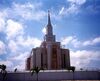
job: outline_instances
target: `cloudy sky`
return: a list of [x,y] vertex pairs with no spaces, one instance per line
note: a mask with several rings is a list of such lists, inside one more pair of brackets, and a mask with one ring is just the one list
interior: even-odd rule
[[70,49],[71,65],[76,66],[76,68],[85,68],[100,69],[100,0],[0,0],[0,64],[5,64],[7,65],[7,69],[11,69],[13,70],[14,68],[23,69],[25,68],[25,60],[30,54],[31,49],[40,45],[41,41],[43,41],[43,37],[45,34],[45,28],[47,24],[47,11],[50,10],[51,14],[51,19],[53,27],[53,31],[56,36],[56,40],[61,42],[62,46],[62,47]]

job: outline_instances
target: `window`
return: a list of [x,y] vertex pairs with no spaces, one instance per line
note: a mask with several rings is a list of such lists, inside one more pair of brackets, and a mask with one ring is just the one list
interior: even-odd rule
[[41,52],[41,67],[43,67],[43,54]]

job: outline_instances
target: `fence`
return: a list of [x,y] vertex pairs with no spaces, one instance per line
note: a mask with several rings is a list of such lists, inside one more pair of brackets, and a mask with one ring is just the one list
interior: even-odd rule
[[[38,80],[41,81],[54,81],[69,80],[100,80],[100,72],[98,71],[75,71],[74,73],[72,72],[62,71],[64,72],[60,71],[62,72],[59,71],[57,72],[50,71],[52,72],[40,72],[38,75]],[[5,79],[5,81],[35,81],[37,77],[36,73],[32,74],[34,75],[32,77],[30,72],[20,72],[12,73],[14,72],[10,73],[7,73],[7,75]],[[0,72],[0,81],[2,81],[2,75]]]

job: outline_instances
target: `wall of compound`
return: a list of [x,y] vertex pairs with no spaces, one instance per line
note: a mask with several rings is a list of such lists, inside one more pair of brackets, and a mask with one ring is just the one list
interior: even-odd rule
[[[38,76],[39,81],[47,81],[45,80],[50,81],[57,80],[55,81],[68,80],[100,80],[100,72],[96,71],[75,71],[74,73],[72,72],[62,71],[64,72],[40,72]],[[30,72],[17,72],[15,73],[7,73],[7,75],[4,81],[32,81],[36,80],[37,75],[34,73],[32,77]],[[0,72],[0,81],[2,81],[2,75]]]

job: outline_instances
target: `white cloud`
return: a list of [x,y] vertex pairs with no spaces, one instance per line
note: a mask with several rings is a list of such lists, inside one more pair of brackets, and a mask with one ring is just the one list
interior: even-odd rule
[[35,20],[39,21],[44,18],[44,16],[47,14],[42,10],[39,9],[42,7],[42,3],[32,3],[34,4],[30,3],[22,4],[18,4],[14,3],[13,6],[13,10],[15,15],[18,16],[22,17],[23,19],[30,20]]
[[8,16],[6,12],[6,10],[2,10],[4,11],[0,11],[0,18],[4,18]]
[[[6,55],[8,56],[4,58],[7,60],[1,59],[0,60],[0,64],[4,64],[7,65],[7,68],[12,69],[16,67],[19,68],[24,68],[25,66],[25,60],[29,54],[29,53],[25,52],[28,51],[30,52],[33,47],[35,47],[40,46],[41,42],[42,41],[38,39],[38,38],[25,35],[24,30],[24,26],[25,28],[24,23],[28,20],[32,20],[39,21],[44,18],[44,15],[45,17],[47,13],[41,9],[42,7],[42,3],[24,3],[26,4],[13,3],[11,7],[6,8],[2,10],[2,13],[0,10],[0,32],[4,33],[7,37],[6,37],[5,41],[7,41],[7,50],[6,50],[8,55]],[[0,55],[4,53],[5,53],[5,47],[6,47],[4,43],[1,40],[0,42]]]
[[33,14],[35,15],[32,15],[32,16],[34,20],[38,20],[38,21],[44,18],[45,15],[46,17],[46,13],[43,11],[36,11],[38,12]]
[[15,52],[17,53],[10,58],[9,59],[9,60],[16,61],[26,61],[24,60],[28,57],[29,53],[30,52],[25,51],[23,52]]
[[69,36],[61,39],[62,42],[61,43],[62,45],[66,45],[70,43],[71,43],[71,41],[75,38],[73,36]]
[[66,10],[65,14],[77,14],[79,11],[79,7],[74,4],[71,4],[69,8],[67,9]]
[[25,62],[23,61],[21,62],[17,65],[14,66],[13,69],[17,68],[17,71],[25,71]]
[[[80,67],[84,68],[85,66],[85,68],[90,67],[90,68],[97,67],[97,68],[100,67],[100,60],[99,57],[100,59],[100,51],[91,51],[83,50],[79,50],[75,51],[71,50],[70,52],[71,60],[71,64],[75,66],[77,67],[75,68],[82,68]],[[94,64],[93,61],[96,63],[98,64],[95,64]],[[98,65],[99,65],[98,67],[97,65]],[[99,68],[99,69],[100,69],[100,68]]]
[[5,53],[6,52],[5,48],[6,50],[6,47],[3,41],[0,41],[0,55]]
[[92,43],[90,41],[86,41],[82,44],[85,46],[90,45]]
[[42,30],[42,33],[45,34],[46,34],[46,28],[45,26]]
[[[7,45],[7,50],[9,50],[8,55],[6,60],[0,60],[0,64],[4,64],[8,66],[6,67],[11,70],[12,69],[16,68],[16,67],[21,69],[22,67],[22,70],[25,66],[25,60],[29,54],[30,53],[25,52],[25,51],[29,51],[30,52],[33,47],[36,47],[40,45],[42,41],[37,38],[25,35],[24,32],[24,21],[28,20],[32,20],[39,21],[44,18],[45,14],[46,15],[45,11],[44,11],[40,9],[42,5],[41,3],[36,3],[38,4],[32,3],[34,4],[30,3],[22,4],[14,3],[12,7],[2,10],[5,12],[0,12],[0,32],[1,32],[5,33],[7,40],[6,38],[7,43],[8,47]],[[5,53],[5,45],[1,40],[0,42],[0,55],[4,53]],[[23,52],[24,51],[24,54]]]
[[83,46],[93,45],[98,44],[100,43],[100,37],[97,37],[91,40],[88,40],[83,42]]
[[[70,4],[70,7],[66,8],[67,7],[62,7],[60,11],[59,10],[59,15],[67,15],[67,16],[71,14],[75,14],[74,15],[78,13],[80,10],[79,11],[79,6],[77,6],[74,4]],[[63,9],[63,10],[62,11],[62,9]]]
[[63,6],[59,12],[59,15],[63,13],[64,12],[64,8]]
[[9,50],[13,53],[17,52],[18,48],[18,47],[17,43],[13,40],[10,40],[8,44],[8,46]]
[[14,37],[16,37],[18,35],[23,34],[23,25],[19,22],[17,22],[13,20],[9,19],[7,22],[7,26],[5,32],[7,33],[7,37],[8,39]]
[[13,65],[14,64],[10,61],[6,60],[0,60],[0,65],[4,64],[5,65],[8,67],[12,67]]
[[92,40],[90,39],[91,40],[82,41],[77,38],[78,37],[72,36],[67,36],[69,37],[61,38],[61,44],[64,45],[71,45],[75,47],[81,47],[93,45],[100,44],[100,37],[93,38]]
[[81,47],[82,46],[82,42],[80,41],[76,38],[74,38],[71,42],[71,44],[75,47]]
[[68,0],[66,1],[70,2],[74,4],[81,5],[85,3],[87,1],[85,0]]
[[28,36],[25,38],[24,38],[21,36],[19,36],[17,40],[17,42],[18,44],[23,46],[24,48],[24,46],[29,47],[33,47],[31,46],[35,47],[40,46],[41,42],[42,41],[37,38],[35,38]]
[[80,11],[80,7],[87,1],[85,0],[67,0],[68,3],[69,1],[69,7],[62,7],[60,11],[59,10],[59,15],[68,15],[73,14],[74,15],[79,13]]
[[100,43],[100,37],[98,37],[94,39],[93,42],[94,44],[99,43]]
[[[25,51],[31,51],[32,48],[40,46],[41,42],[42,41],[37,38],[35,38],[28,36],[27,35],[24,39],[24,36],[17,36],[17,39],[16,37],[17,40],[9,40],[8,44],[8,48],[11,54],[10,55],[12,56],[17,55],[19,56],[15,57],[12,58],[15,59],[16,58],[16,60],[20,60],[24,57],[23,52],[23,51],[27,50]],[[20,55],[21,54],[23,55]]]
[[[88,50],[75,50],[77,51],[70,50],[71,61],[71,65],[77,66],[76,67],[77,69],[82,68],[88,69],[86,68],[90,69],[94,69],[100,67],[100,58],[99,60],[100,56],[100,51],[98,50],[99,51],[94,51],[90,50],[86,49]],[[92,40],[83,41],[79,40],[74,36],[70,36],[66,37],[66,38],[62,40],[62,44],[63,43],[66,45],[71,45],[76,48],[76,47],[80,48],[79,47],[81,48],[85,46],[93,45],[100,44],[100,37],[93,38]]]
[[61,44],[64,45],[71,45],[75,47],[80,47],[81,45],[81,41],[80,41],[74,36],[67,36],[69,37],[61,38]]
[[13,65],[15,66],[11,68],[13,69],[17,68],[17,69],[22,71],[23,70],[25,69],[25,61],[29,54],[29,52],[25,51],[27,52],[18,53],[15,55],[9,58],[10,61],[16,62],[17,61],[19,63]]
[[[28,55],[23,53],[22,55],[22,53],[19,55],[20,54],[16,54],[18,55],[12,58],[13,60],[17,60],[18,62],[18,60],[22,61],[22,57],[24,60],[25,62],[25,60],[28,56]],[[28,54],[29,54],[29,53],[28,52]]]
[[4,30],[5,24],[5,22],[3,18],[0,18],[0,32]]
[[6,19],[7,15],[6,11],[2,11],[2,13],[0,10],[0,31],[1,33],[4,29],[5,31]]

